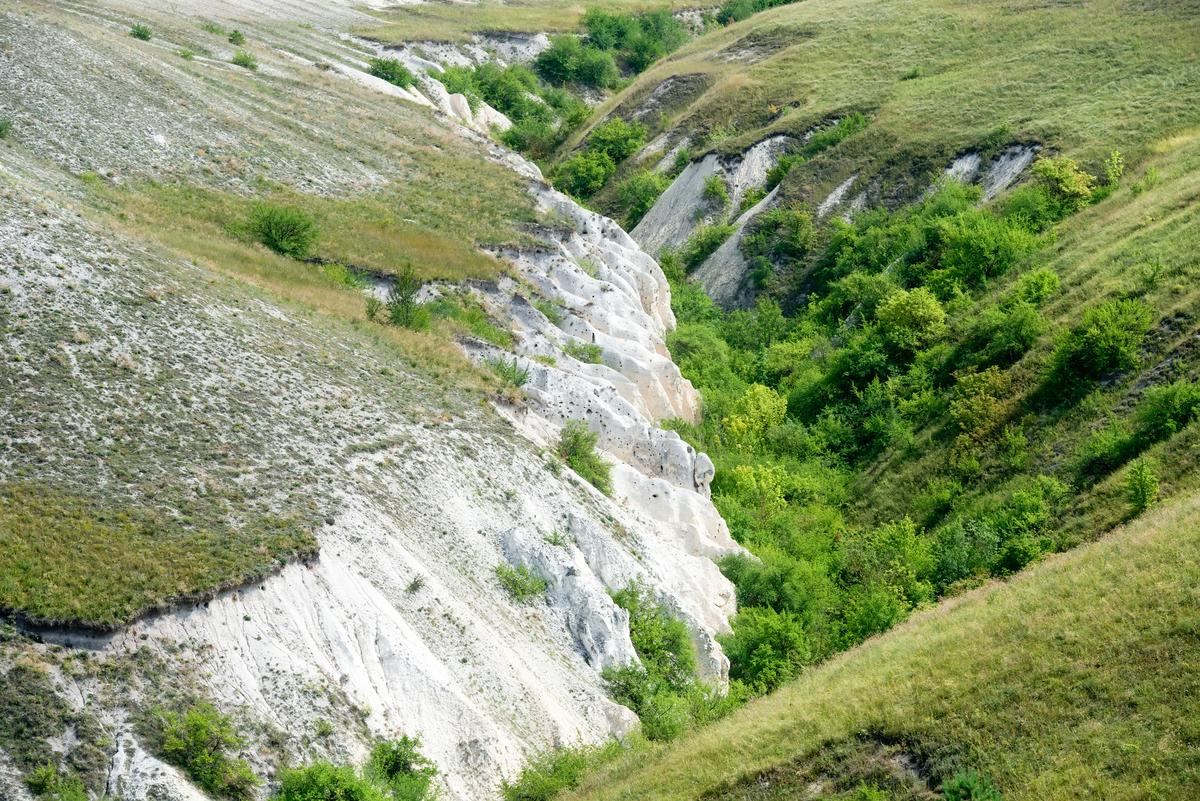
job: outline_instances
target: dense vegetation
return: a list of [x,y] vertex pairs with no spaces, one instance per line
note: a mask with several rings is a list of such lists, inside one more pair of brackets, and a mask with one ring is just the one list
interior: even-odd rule
[[[1137,298],[1112,299],[1092,306],[1076,325],[1060,334],[1040,390],[1024,400],[1013,395],[1010,369],[1050,327],[1040,309],[1061,289],[1058,274],[1030,262],[1056,221],[1115,188],[1120,172],[1112,169],[1098,193],[1094,179],[1063,157],[1038,161],[1034,182],[1017,190],[996,207],[979,208],[976,191],[951,181],[917,204],[894,211],[871,211],[819,238],[802,209],[782,207],[765,215],[746,245],[768,290],[753,310],[723,313],[681,275],[694,260],[668,257],[663,262],[673,270],[679,326],[669,343],[683,371],[702,391],[707,409],[701,426],[678,425],[680,432],[716,458],[714,499],[736,538],[759,558],[729,557],[721,566],[737,586],[740,610],[725,646],[734,678],[756,692],[771,691],[809,665],[890,627],[916,607],[989,577],[1007,575],[1067,543],[1055,536],[1055,525],[1072,492],[1069,475],[1031,471],[1026,415],[1073,402],[1097,381],[1133,368],[1152,319],[1148,306]],[[881,454],[908,448],[931,425],[947,441],[948,464],[913,497],[906,514],[884,521],[865,520],[848,509],[848,488]],[[1164,422],[1142,427],[1168,433],[1195,413],[1190,384],[1144,399],[1141,413]],[[990,482],[999,490],[989,504],[963,504],[964,488]],[[1093,479],[1119,466],[1137,447],[1122,440]]]
[[589,8],[584,15],[581,23],[585,33],[582,38],[567,34],[554,37],[550,48],[538,55],[534,66],[540,76],[552,85],[561,86],[576,84],[598,89],[610,89],[616,87],[622,76],[640,73],[656,60],[680,47],[689,38],[686,29],[669,11],[659,10],[636,14],[611,13],[597,8]]
[[1196,708],[1178,702],[1200,692],[1196,574],[1200,569],[1200,512],[1194,498],[1157,509],[1101,541],[1046,560],[1008,582],[994,584],[916,616],[910,623],[803,674],[797,681],[664,748],[635,749],[577,782],[578,788],[562,797],[580,801],[729,799],[733,801],[784,801],[815,796],[836,801],[911,801],[934,798],[996,798],[992,795],[961,795],[959,789],[996,787],[1007,801],[1073,801],[1077,799],[1188,798],[1199,777],[1192,733],[1198,723]]

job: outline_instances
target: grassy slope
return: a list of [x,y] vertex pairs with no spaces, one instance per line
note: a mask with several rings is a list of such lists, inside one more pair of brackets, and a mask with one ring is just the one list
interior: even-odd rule
[[370,38],[391,43],[418,41],[461,41],[469,39],[474,33],[551,33],[575,30],[586,9],[596,7],[612,11],[633,12],[663,8],[682,9],[696,7],[684,0],[600,0],[596,2],[580,3],[561,0],[519,0],[515,2],[498,2],[488,0],[480,3],[430,3],[398,7],[379,13],[381,25],[364,27],[358,32]]
[[[940,171],[954,154],[1003,126],[1011,139],[1040,141],[1093,162],[1115,147],[1136,160],[1164,133],[1200,123],[1200,50],[1200,22],[1191,3],[1178,0],[1151,4],[1121,0],[1068,3],[932,0],[810,0],[771,10],[691,43],[648,71],[606,105],[606,110],[636,104],[669,76],[700,74],[711,83],[706,91],[650,117],[656,132],[662,124],[723,149],[739,149],[773,132],[800,133],[829,116],[857,109],[875,118],[857,148],[842,149],[849,162],[839,169],[804,171],[793,178],[824,189],[868,164],[904,160],[906,171]],[[750,47],[756,52],[746,61],[733,57]],[[583,128],[564,148],[572,148],[588,131]]]
[[[1200,307],[1197,281],[1200,271],[1195,255],[1200,247],[1200,132],[1166,138],[1150,146],[1157,153],[1144,161],[1141,172],[1159,175],[1158,184],[1138,194],[1128,187],[1065,223],[1055,243],[1038,258],[1062,277],[1063,292],[1045,309],[1051,324],[1036,346],[1012,368],[1012,423],[1022,429],[1030,441],[1031,462],[1020,471],[1032,475],[1047,473],[1072,482],[1072,461],[1086,437],[1112,420],[1129,418],[1147,386],[1180,378],[1196,379],[1199,366],[1190,345]],[[1154,310],[1156,326],[1143,351],[1141,369],[1101,385],[1075,405],[1045,410],[1032,401],[1047,368],[1057,336],[1078,320],[1082,310],[1114,297],[1139,297]],[[921,489],[929,478],[946,470],[953,434],[944,418],[939,418],[909,447],[890,451],[858,474],[852,490],[856,510],[866,521],[881,521],[915,513],[913,488]],[[1119,470],[1095,486],[1081,487],[1064,516],[1059,545],[1065,548],[1119,523],[1125,511],[1125,470]],[[1200,486],[1194,457],[1199,433],[1194,425],[1146,452],[1161,473],[1164,494],[1190,492]],[[969,489],[973,499],[959,498],[955,502],[983,507],[997,499],[988,495],[1012,473],[995,454]],[[993,294],[1003,296],[1013,281],[997,281]]]
[[1104,540],[1047,560],[1006,584],[988,586],[917,616],[897,629],[835,659],[773,695],[754,702],[731,717],[668,748],[636,753],[591,779],[573,798],[589,801],[715,797],[804,798],[786,781],[787,771],[775,775],[777,795],[732,788],[761,770],[813,759],[830,745],[866,734],[901,743],[937,775],[965,763],[992,778],[1008,800],[1186,798],[1200,779],[1200,716],[1188,700],[1200,692],[1200,500],[1192,498],[1148,515]]
[[[139,268],[123,280],[134,297],[115,306],[145,304],[159,319],[177,304],[171,281],[179,281],[211,304],[254,304],[261,294],[302,317],[318,338],[368,354],[380,375],[410,374],[411,390],[434,397],[442,392],[428,376],[459,390],[497,390],[498,380],[468,363],[452,340],[456,327],[445,320],[426,333],[365,322],[364,295],[319,267],[279,256],[235,233],[254,197],[269,197],[310,210],[322,232],[316,256],[385,273],[411,259],[422,279],[494,278],[501,265],[474,245],[521,241],[520,226],[535,217],[523,180],[406,102],[385,96],[305,63],[284,59],[266,44],[308,55],[324,41],[301,29],[244,27],[265,68],[257,73],[230,71],[217,61],[178,58],[177,45],[219,47],[224,38],[173,17],[151,17],[156,37],[148,44],[128,37],[128,20],[116,14],[102,23],[41,7],[36,18],[85,38],[114,63],[115,82],[134,70],[152,73],[160,100],[194,108],[231,129],[261,130],[254,152],[214,158],[201,170],[179,169],[178,173],[117,175],[102,160],[80,176],[60,176],[79,210],[114,235],[118,250],[138,249]],[[183,375],[143,380],[131,370],[80,355],[81,376],[73,376],[56,348],[83,348],[112,334],[111,322],[90,310],[90,295],[68,313],[41,311],[29,322],[0,308],[0,331],[39,356],[30,371],[4,364],[0,410],[35,441],[64,443],[48,457],[32,444],[13,452],[0,475],[0,609],[37,622],[112,627],[160,604],[260,577],[286,559],[316,552],[317,508],[328,501],[312,466],[289,464],[265,432],[258,398],[249,391],[219,410],[258,425],[222,427],[222,443],[212,444],[209,398]],[[388,187],[350,196],[313,181],[292,189],[260,165],[284,158],[285,144],[324,154],[332,165],[352,158],[392,179]],[[4,166],[19,175],[51,169],[35,155],[41,139],[38,108],[18,106],[23,121],[4,145]],[[115,428],[127,436],[79,435],[70,423],[82,416]],[[177,256],[212,273],[206,289],[168,263]],[[170,414],[167,427],[155,416],[182,396],[202,399]],[[67,86],[70,70],[45,69],[45,80]],[[246,466],[276,465],[253,482],[245,482]],[[210,478],[203,493],[186,477],[198,469]],[[134,401],[113,406],[103,395],[123,392]],[[317,370],[315,381],[348,378]],[[97,104],[121,106],[117,99],[99,94]],[[96,244],[71,245],[92,256]],[[256,333],[264,352],[275,346]]]

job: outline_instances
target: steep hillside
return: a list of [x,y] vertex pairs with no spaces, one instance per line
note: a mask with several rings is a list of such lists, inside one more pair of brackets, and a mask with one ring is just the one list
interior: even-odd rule
[[1200,692],[1196,579],[1200,566],[1200,508],[1193,498],[1150,514],[1099,542],[1044,562],[1007,584],[987,586],[930,611],[816,669],[774,695],[751,703],[728,719],[668,748],[637,753],[589,779],[571,799],[922,799],[963,768],[990,778],[1007,799],[1184,799],[1192,796],[1198,776],[1195,708],[1179,701]]
[[707,496],[712,464],[656,421],[695,417],[698,399],[663,345],[673,320],[663,273],[617,226],[546,187],[535,167],[478,135],[496,116],[380,58],[375,45],[345,35],[364,13],[334,4],[15,3],[0,7],[0,181],[0,432],[0,606],[7,620],[0,636],[0,795],[7,799],[267,797],[287,768],[317,760],[357,765],[378,742],[418,738],[443,797],[485,798],[535,752],[627,733],[637,718],[609,698],[601,671],[636,662],[627,613],[609,595],[635,584],[685,624],[702,675],[718,683],[728,667],[713,634],[727,630],[734,593],[711,559],[738,550]]

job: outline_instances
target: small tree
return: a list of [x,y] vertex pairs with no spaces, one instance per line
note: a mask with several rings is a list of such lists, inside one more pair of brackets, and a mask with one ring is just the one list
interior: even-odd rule
[[1141,514],[1157,501],[1159,493],[1159,483],[1157,477],[1145,459],[1138,459],[1131,464],[1126,480],[1126,489],[1131,511],[1134,516]]
[[595,447],[598,440],[598,434],[590,432],[582,421],[569,421],[562,430],[558,447],[558,454],[574,471],[607,496],[612,492],[611,475],[611,466],[596,451]]
[[876,314],[884,340],[896,351],[911,354],[940,339],[946,332],[945,312],[935,296],[927,288],[919,287],[911,290],[899,290],[883,300],[878,307]]
[[386,304],[389,320],[392,324],[407,327],[414,327],[418,318],[416,297],[422,286],[411,266],[406,264],[396,275],[388,294]]
[[416,79],[412,72],[396,59],[388,58],[372,58],[369,63],[369,73],[396,86],[403,88],[413,85]]
[[263,202],[252,205],[247,227],[252,236],[259,242],[279,254],[302,260],[308,258],[318,238],[318,230],[312,218],[300,209]]

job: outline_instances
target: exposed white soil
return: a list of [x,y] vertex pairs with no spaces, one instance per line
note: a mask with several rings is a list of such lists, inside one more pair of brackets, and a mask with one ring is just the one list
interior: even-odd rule
[[693,278],[701,284],[712,299],[725,308],[748,307],[753,303],[754,288],[749,277],[749,264],[741,249],[746,227],[753,219],[773,205],[778,193],[778,186],[735,220],[735,232],[693,272]]
[[982,192],[981,200],[985,202],[994,198],[1014,184],[1034,160],[1040,148],[1035,145],[1010,145],[986,165],[978,152],[969,152],[957,157],[945,171],[946,176],[966,184],[978,184]]
[[[759,142],[737,157],[724,159],[712,153],[687,165],[632,231],[631,235],[643,249],[652,254],[658,254],[665,248],[679,248],[699,225],[727,221],[729,208],[738,209],[747,190],[764,186],[767,173],[777,162],[792,140],[784,136],[774,136]],[[726,185],[730,198],[729,207],[716,209],[704,193],[705,181],[714,176],[720,177]],[[661,160],[660,165],[669,165],[678,149],[674,149]]]
[[[69,485],[105,486],[114,502],[146,502],[145,487],[170,486],[192,497],[237,486],[251,511],[280,514],[305,501],[319,511],[321,556],[312,566],[293,565],[261,584],[135,623],[113,636],[49,638],[135,669],[127,679],[73,679],[54,673],[63,696],[99,715],[115,744],[107,789],[129,801],[200,799],[195,788],[139,745],[127,713],[152,703],[155,681],[190,686],[252,723],[250,757],[259,773],[271,775],[265,730],[278,729],[292,758],[361,759],[374,736],[420,735],[452,799],[486,799],[532,755],[552,745],[603,741],[636,725],[632,713],[606,698],[600,671],[634,659],[626,618],[607,593],[640,580],[690,624],[707,676],[721,682],[728,665],[714,639],[735,611],[734,590],[711,559],[738,549],[708,497],[713,463],[657,423],[666,418],[695,419],[700,399],[669,358],[663,339],[673,324],[666,281],[654,260],[615,224],[546,187],[533,165],[488,143],[476,132],[504,121],[468,108],[423,82],[389,127],[369,116],[371,104],[397,92],[360,72],[369,51],[359,42],[287,23],[310,18],[338,24],[359,14],[348,4],[230,1],[172,5],[175,23],[192,31],[199,17],[249,19],[264,66],[250,89],[216,51],[182,70],[167,28],[149,44],[130,39],[124,7],[31,3],[1,17],[0,100],[17,133],[0,151],[0,256],[4,397],[0,398],[0,481],[19,475]],[[520,172],[541,208],[560,223],[535,246],[502,253],[513,275],[472,290],[516,337],[515,356],[533,373],[521,405],[495,409],[429,378],[361,327],[330,319],[174,257],[96,221],[73,174],[92,173],[112,181],[157,175],[246,192],[261,178],[309,192],[369,191],[421,167],[419,148],[471,148]],[[546,453],[567,419],[584,419],[613,463],[614,496],[604,497]],[[525,564],[551,583],[546,597],[524,606],[506,596],[493,571],[499,563]],[[745,159],[726,168],[735,192],[745,191],[767,162]],[[600,364],[583,363],[562,351],[567,341],[600,346]],[[0,753],[0,796],[21,799],[22,788]],[[557,326],[530,304],[530,290],[564,310]],[[21,657],[52,661],[57,650],[31,644]],[[145,656],[165,666],[159,679],[138,672]],[[490,345],[466,342],[473,359],[495,354]],[[116,468],[128,461],[142,467],[135,483]],[[333,724],[334,736],[313,739],[319,720]],[[553,367],[531,360],[538,353],[556,358]]]

